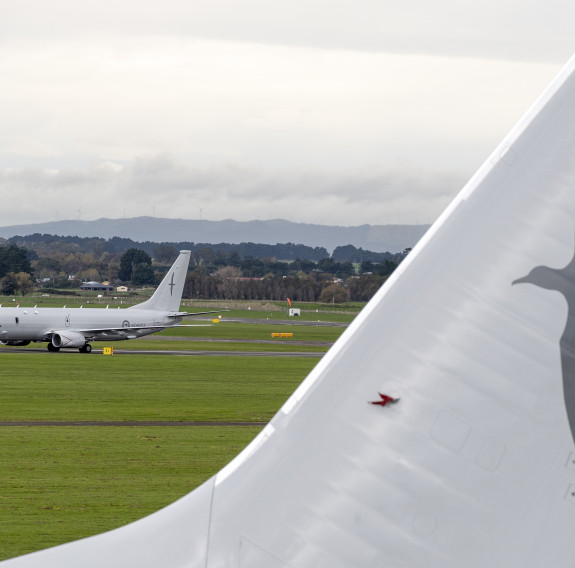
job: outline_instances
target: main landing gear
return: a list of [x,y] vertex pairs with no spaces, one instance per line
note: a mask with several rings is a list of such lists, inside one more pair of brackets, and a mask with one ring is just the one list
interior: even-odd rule
[[[79,348],[79,352],[84,353],[91,353],[92,349],[92,348],[90,344],[85,344],[85,345]],[[60,347],[55,347],[50,341],[47,345],[47,350],[51,352],[56,352],[60,351]]]

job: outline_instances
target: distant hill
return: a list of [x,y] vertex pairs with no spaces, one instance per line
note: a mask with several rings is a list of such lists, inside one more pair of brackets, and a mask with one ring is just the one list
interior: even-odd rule
[[315,247],[324,247],[331,253],[336,247],[350,244],[373,252],[399,252],[409,247],[413,247],[427,230],[430,225],[364,225],[351,227],[296,223],[284,220],[250,221],[245,222],[230,220],[219,221],[172,219],[152,217],[138,217],[119,219],[101,219],[90,221],[74,220],[58,221],[35,224],[0,227],[0,237],[7,238],[18,235],[22,236],[36,233],[65,236],[112,238],[117,237],[129,238],[136,241],[169,242],[187,241],[209,243],[236,243],[249,242],[266,244],[289,243],[302,244]]

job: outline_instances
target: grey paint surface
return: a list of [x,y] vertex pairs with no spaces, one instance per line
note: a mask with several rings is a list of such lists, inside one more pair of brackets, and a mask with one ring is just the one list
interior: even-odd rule
[[41,308],[0,307],[0,342],[6,345],[16,345],[26,342],[47,342],[49,347],[82,348],[92,341],[115,341],[132,339],[145,336],[179,324],[185,314],[179,312],[182,294],[190,257],[190,251],[182,251],[152,296],[146,301],[126,309],[70,308]]
[[537,266],[526,276],[515,281],[514,284],[525,283],[530,283],[547,290],[557,291],[562,294],[567,303],[568,313],[564,330],[560,342],[560,352],[565,404],[572,435],[575,442],[575,256],[563,269],[555,269],[545,266]]

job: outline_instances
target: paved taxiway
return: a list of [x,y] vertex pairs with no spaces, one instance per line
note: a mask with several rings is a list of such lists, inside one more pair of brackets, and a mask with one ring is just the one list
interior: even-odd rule
[[180,427],[184,426],[193,427],[210,427],[214,426],[247,427],[262,427],[266,425],[266,422],[204,422],[172,421],[93,421],[7,421],[5,422],[0,422],[0,427],[5,426],[21,426],[34,427],[67,426],[84,427],[102,426],[115,427],[119,426],[126,427],[139,427],[143,426],[148,427]]
[[296,340],[266,339],[213,338],[199,337],[164,336],[156,335],[149,335],[139,339],[146,341],[152,341],[156,340],[167,341],[185,341],[202,342],[225,343],[239,343],[289,345],[330,347],[334,343],[327,341],[306,341]]
[[[134,350],[119,348],[114,345],[114,354],[121,355],[140,355],[144,354],[151,355],[199,356],[205,356],[268,357],[311,357],[320,358],[326,353],[320,352],[278,352],[226,351],[192,350]],[[7,347],[0,347],[0,354],[5,353],[27,353],[36,354],[49,352],[44,348],[29,348]],[[81,353],[76,349],[62,349],[59,353],[52,353],[53,356],[65,354],[70,355],[74,354],[88,356],[87,354]],[[102,349],[95,348],[90,355],[102,354]]]
[[[291,357],[320,358],[326,353],[322,352],[303,352],[294,351],[290,352],[248,351],[235,350],[231,351],[191,350],[152,350],[140,349],[136,350],[130,349],[126,342],[113,342],[114,353],[119,355],[126,354],[132,355],[143,354],[195,356],[280,357]],[[140,338],[140,340],[153,341],[185,341],[223,343],[277,344],[289,344],[293,346],[330,347],[334,342],[320,341],[307,341],[272,339],[239,339],[169,336],[150,335]],[[341,323],[314,321],[304,321],[253,319],[239,319],[225,319],[226,323],[231,322],[241,323],[290,325],[303,326],[318,326],[347,327],[349,323]],[[44,353],[48,351],[43,347],[25,349],[16,347],[4,346],[0,348],[0,353]],[[58,353],[79,354],[78,349],[63,349]],[[94,348],[92,354],[102,353],[102,349]]]
[[[350,323],[340,322],[321,321],[293,320],[279,320],[256,318],[257,319],[243,318],[222,318],[222,322],[229,323],[263,324],[272,325],[308,326],[323,327],[348,327]],[[207,322],[211,320],[203,318],[195,318],[194,321],[202,321]]]

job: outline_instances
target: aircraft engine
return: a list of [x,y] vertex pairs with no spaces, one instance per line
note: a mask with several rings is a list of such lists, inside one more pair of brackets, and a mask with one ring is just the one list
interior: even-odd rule
[[0,343],[7,346],[25,346],[30,344],[30,341],[26,340],[2,340]]
[[51,341],[52,345],[56,348],[76,348],[83,347],[86,343],[86,339],[81,333],[69,331],[56,331],[52,336]]

